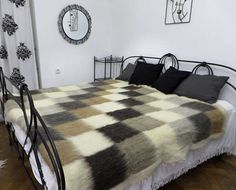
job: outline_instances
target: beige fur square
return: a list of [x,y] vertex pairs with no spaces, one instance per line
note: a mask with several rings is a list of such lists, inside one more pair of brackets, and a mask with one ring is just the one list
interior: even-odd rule
[[95,98],[84,99],[80,101],[90,106],[93,105],[100,104],[111,101],[107,99],[102,97],[93,97]]
[[84,107],[86,108],[81,108],[71,111],[71,113],[73,113],[75,115],[79,118],[87,118],[93,116],[102,114],[102,112],[92,107]]
[[76,136],[89,131],[93,129],[92,128],[84,122],[80,120],[76,120],[78,121],[71,122],[56,126],[54,129],[58,132],[65,136],[69,136],[68,137],[72,136]]

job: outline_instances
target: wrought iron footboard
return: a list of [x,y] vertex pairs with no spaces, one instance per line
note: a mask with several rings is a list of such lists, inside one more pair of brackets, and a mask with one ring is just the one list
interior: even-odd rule
[[[25,156],[29,160],[30,156],[34,155],[39,175],[40,175],[41,183],[44,189],[48,189],[45,179],[37,148],[37,143],[42,143],[49,157],[53,170],[54,174],[55,174],[58,186],[58,190],[65,190],[65,179],[63,170],[60,158],[55,145],[50,135],[49,131],[42,118],[36,109],[30,92],[27,85],[24,83],[16,84],[16,82],[12,80],[5,76],[1,67],[0,68],[0,78],[1,92],[2,96],[1,101],[2,114],[5,118],[5,103],[10,99],[14,100],[19,106],[22,111],[27,129],[26,137],[23,145],[20,144],[16,138],[14,128],[10,122],[6,122],[6,126],[8,130],[9,134],[10,144],[15,144],[16,147],[19,154],[19,158],[24,165],[25,161]],[[14,95],[7,87],[6,80],[10,84],[15,87],[16,90],[19,94],[19,96]],[[28,141],[31,141],[31,148],[27,152],[23,149]],[[26,108],[26,102],[29,103]],[[28,117],[27,112],[31,114]],[[35,154],[30,154],[33,152]]]

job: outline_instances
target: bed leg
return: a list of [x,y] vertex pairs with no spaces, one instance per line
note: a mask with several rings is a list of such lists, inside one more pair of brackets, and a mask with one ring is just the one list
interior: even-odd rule
[[9,145],[12,146],[13,144],[11,136],[11,128],[10,124],[6,124],[6,126],[9,136]]
[[220,154],[218,157],[219,160],[223,160],[225,155],[226,154]]

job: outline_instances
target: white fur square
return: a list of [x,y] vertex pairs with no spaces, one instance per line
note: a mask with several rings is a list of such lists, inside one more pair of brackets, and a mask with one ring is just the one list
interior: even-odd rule
[[[64,166],[63,169],[65,174],[66,182],[66,188],[69,189],[78,189],[78,187],[84,187],[81,189],[91,189],[93,188],[92,177],[92,172],[90,168],[88,163],[83,159],[81,159],[73,162]],[[80,172],[81,171],[83,172]]]
[[78,86],[74,85],[71,85],[67,86],[60,87],[58,88],[62,91],[66,91],[64,92],[69,91],[79,90],[80,88]]
[[77,147],[78,151],[84,156],[90,156],[95,154],[112,146],[113,144],[114,143],[102,134],[94,130],[95,131],[90,131],[74,137],[68,139]]
[[64,92],[52,92],[48,93],[44,93],[45,95],[51,98],[58,98],[67,97],[68,95]]
[[124,99],[128,99],[129,97],[125,95],[121,94],[119,94],[115,93],[117,94],[112,94],[101,96],[112,101],[119,101]]
[[149,96],[159,99],[166,99],[177,95],[167,95],[163,93],[158,91],[159,92],[156,92],[148,94]]
[[115,102],[108,102],[104,103],[91,106],[98,110],[103,112],[104,113],[112,112],[115,111],[120,110],[126,108],[125,106],[119,103]]
[[12,108],[14,109],[6,110],[5,113],[5,120],[7,121],[11,121],[12,123],[16,123],[18,118],[22,117],[23,115],[23,113],[21,109],[19,108]]
[[146,114],[146,115],[151,117],[157,120],[167,123],[173,122],[184,118],[184,116],[177,113],[171,112],[172,111],[163,110],[162,111],[154,112]]
[[159,108],[163,110],[170,109],[177,107],[179,106],[175,104],[168,101],[163,100],[159,100],[157,101],[151,102],[146,105],[149,105],[153,107]]
[[119,83],[115,83],[110,85],[117,88],[120,88],[128,86],[128,83],[127,82],[119,81]]
[[157,152],[156,153],[159,158],[161,156],[164,163],[167,163],[172,162],[170,163],[176,162],[180,160],[184,159],[185,155],[185,151],[183,147],[178,144],[177,140],[176,135],[173,129],[167,125],[163,125],[163,126],[147,131],[144,132],[147,137],[154,143],[152,143],[156,148]]
[[36,108],[39,107],[47,107],[53,105],[57,104],[56,103],[49,99],[44,99],[42,100],[36,100],[35,99],[34,104]]
[[170,127],[167,125],[163,125],[160,127],[158,127],[151,130],[145,131],[144,134],[148,136],[150,140],[152,140],[154,145],[159,148],[160,148],[168,142],[172,142],[174,144],[170,145],[172,146],[177,143],[177,142],[174,130]]
[[90,126],[96,129],[99,128],[104,127],[104,126],[113,124],[117,122],[118,121],[114,118],[110,116],[103,114],[99,114],[101,115],[97,115],[83,119],[81,120],[83,121]]
[[116,88],[112,89],[108,89],[107,91],[112,93],[116,93],[127,92],[128,90],[121,88]]

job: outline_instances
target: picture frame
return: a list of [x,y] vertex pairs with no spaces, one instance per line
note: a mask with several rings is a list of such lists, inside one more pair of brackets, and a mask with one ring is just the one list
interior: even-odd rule
[[166,25],[181,24],[191,23],[192,10],[193,4],[193,0],[166,0],[166,8],[165,19],[165,23]]

